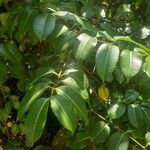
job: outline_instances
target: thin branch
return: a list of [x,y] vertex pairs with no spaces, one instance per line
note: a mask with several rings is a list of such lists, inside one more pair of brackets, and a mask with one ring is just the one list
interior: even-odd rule
[[113,124],[111,124],[113,123],[109,121],[102,116],[92,109],[90,109],[90,111],[100,118],[102,120],[112,125],[113,125],[114,128],[124,133],[126,133],[127,136],[134,142],[138,145],[144,150],[146,150],[145,146],[144,146],[141,144],[135,139],[128,134],[117,126]]

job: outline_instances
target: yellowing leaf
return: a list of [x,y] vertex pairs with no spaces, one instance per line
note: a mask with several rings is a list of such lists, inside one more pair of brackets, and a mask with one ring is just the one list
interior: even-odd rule
[[104,83],[101,87],[100,85],[100,88],[98,90],[98,94],[101,99],[105,101],[108,99],[109,95],[109,89],[105,87]]

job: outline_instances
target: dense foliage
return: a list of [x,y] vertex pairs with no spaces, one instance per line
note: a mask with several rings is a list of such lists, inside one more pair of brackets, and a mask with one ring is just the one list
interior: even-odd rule
[[30,149],[39,150],[46,149],[61,150],[65,149],[74,150],[82,149],[91,150],[125,150],[129,149],[134,150],[149,149],[150,145],[150,41],[150,30],[149,26],[150,20],[150,0],[144,0],[59,0],[0,0],[0,104],[0,149],[12,150]]

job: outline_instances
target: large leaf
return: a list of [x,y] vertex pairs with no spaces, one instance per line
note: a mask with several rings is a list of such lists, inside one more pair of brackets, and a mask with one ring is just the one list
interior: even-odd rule
[[138,73],[142,65],[142,58],[138,52],[131,51],[127,50],[123,50],[125,51],[122,51],[121,55],[121,59],[120,60],[122,72],[123,72],[127,79],[127,81],[129,80]]
[[110,132],[110,126],[109,128],[108,124],[107,124],[102,121],[98,121],[100,122],[95,123],[90,130],[92,130],[90,132],[91,140],[97,144],[98,144],[105,141],[108,136],[109,136]]
[[82,61],[87,58],[92,51],[93,49],[97,44],[97,38],[89,36],[88,34],[84,33],[80,34],[77,38],[77,41],[75,42],[74,51],[74,55],[77,60],[81,60]]
[[102,44],[99,48],[96,54],[96,69],[98,74],[101,78],[104,81],[102,82],[106,81],[110,81],[110,76],[114,70],[118,61],[119,55],[119,48],[117,46],[106,43],[104,44]]
[[139,128],[143,127],[148,128],[149,128],[150,124],[150,119],[149,117],[150,113],[150,109],[149,109],[145,107],[140,106],[135,104],[133,104],[129,106],[128,109],[128,117],[130,122],[134,127]]
[[33,146],[34,143],[41,137],[46,121],[47,115],[49,104],[49,99],[47,98],[42,98],[38,99],[33,103],[25,120],[25,133],[27,140],[27,142],[30,147]]
[[70,104],[70,100],[68,100],[68,98],[61,95],[58,95],[51,97],[51,106],[52,110],[60,122],[65,128],[69,130],[70,130],[73,134],[75,130],[77,125],[77,117],[75,113]]
[[49,88],[49,85],[47,85],[51,82],[49,80],[47,83],[43,82],[35,84],[32,88],[25,92],[27,93],[25,95],[21,102],[18,112],[18,119],[21,119],[25,113],[26,113],[33,102],[44,93],[45,90]]
[[127,150],[129,146],[129,141],[127,136],[125,135],[123,135],[125,134],[118,131],[114,133],[111,137],[108,144],[108,150],[111,150],[109,149],[114,150]]
[[70,104],[70,107],[74,110],[74,114],[75,112],[80,120],[81,119],[87,122],[88,120],[88,114],[85,102],[83,98],[78,90],[70,86],[61,86],[56,89],[57,93],[58,94],[63,96],[67,98]]
[[77,16],[77,15],[67,11],[58,11],[54,13],[54,15],[58,16],[66,20],[73,21],[78,24],[81,25],[83,25],[83,21],[80,19],[81,18]]
[[114,104],[108,109],[107,113],[109,117],[109,118],[114,119],[120,118],[125,112],[126,110],[126,106],[122,104]]
[[32,24],[32,20],[33,14],[35,11],[35,9],[33,9],[33,10],[28,7],[26,7],[19,16],[18,19],[18,29],[21,34],[23,34],[28,31],[29,31],[30,28]]
[[33,20],[33,29],[35,33],[39,39],[44,39],[48,37],[49,35],[53,30],[55,26],[55,17],[50,15],[51,14],[38,13],[40,14],[35,15],[35,18]]
[[68,85],[73,87],[79,90],[81,95],[82,95],[84,99],[88,100],[89,97],[88,94],[87,88],[89,87],[89,83],[87,78],[83,71],[82,71],[78,69],[70,68],[72,69],[67,69],[69,70],[65,71],[62,81],[65,85]]

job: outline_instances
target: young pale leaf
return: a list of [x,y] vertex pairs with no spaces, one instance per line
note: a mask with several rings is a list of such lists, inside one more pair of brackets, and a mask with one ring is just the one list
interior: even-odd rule
[[45,83],[44,81],[42,84],[42,82],[38,84],[35,84],[32,88],[25,92],[27,93],[25,95],[21,102],[18,112],[18,114],[17,118],[20,119],[22,118],[25,113],[26,113],[33,102],[44,93],[45,90],[49,88],[49,82]]
[[113,105],[108,109],[107,113],[109,117],[109,118],[114,119],[120,118],[124,113],[125,113],[126,109],[125,105],[121,104],[115,104]]
[[129,146],[129,140],[127,136],[125,135],[123,135],[125,134],[118,131],[114,133],[111,137],[108,144],[108,150],[111,150],[109,149],[114,150],[127,150]]
[[27,143],[28,143],[30,147],[33,146],[34,143],[41,137],[46,121],[47,115],[49,104],[49,98],[39,98],[41,99],[37,99],[32,105],[26,118],[25,119],[25,134],[27,139]]
[[148,77],[150,77],[150,57],[148,57],[145,59],[144,70]]
[[77,41],[75,42],[74,51],[73,50],[75,58],[78,60],[82,61],[88,57],[93,49],[97,44],[97,38],[89,36],[88,34],[84,33],[80,34],[77,38]]
[[118,61],[119,55],[119,48],[117,46],[106,43],[104,44],[102,44],[99,48],[96,54],[96,69],[98,74],[101,78],[104,81],[102,82],[106,81],[110,81],[110,75],[114,70]]
[[74,111],[78,117],[80,119],[84,120],[86,123],[88,120],[88,113],[85,102],[83,98],[78,90],[70,86],[61,86],[56,89],[58,95],[61,95],[67,98],[68,100],[69,102],[70,100],[70,106]]
[[91,140],[97,144],[104,142],[109,135],[110,133],[110,126],[109,128],[108,124],[107,124],[102,121],[98,121],[100,122],[95,123],[90,130],[90,132]]
[[121,55],[121,59],[120,60],[122,72],[123,72],[127,79],[127,81],[129,80],[138,73],[142,65],[142,59],[141,55],[137,52],[133,51],[126,50],[122,51]]
[[145,136],[146,144],[146,146],[149,146],[150,144],[150,132],[147,132]]
[[70,130],[72,134],[73,134],[76,128],[77,124],[77,117],[74,111],[74,109],[72,109],[71,105],[68,104],[70,104],[70,100],[67,99],[69,98],[62,96],[64,95],[57,95],[52,97],[51,98],[51,106],[52,110],[60,122],[66,129]]
[[33,20],[33,30],[39,39],[44,39],[48,37],[53,30],[55,26],[55,19],[56,21],[55,17],[50,15],[51,14],[38,13]]

